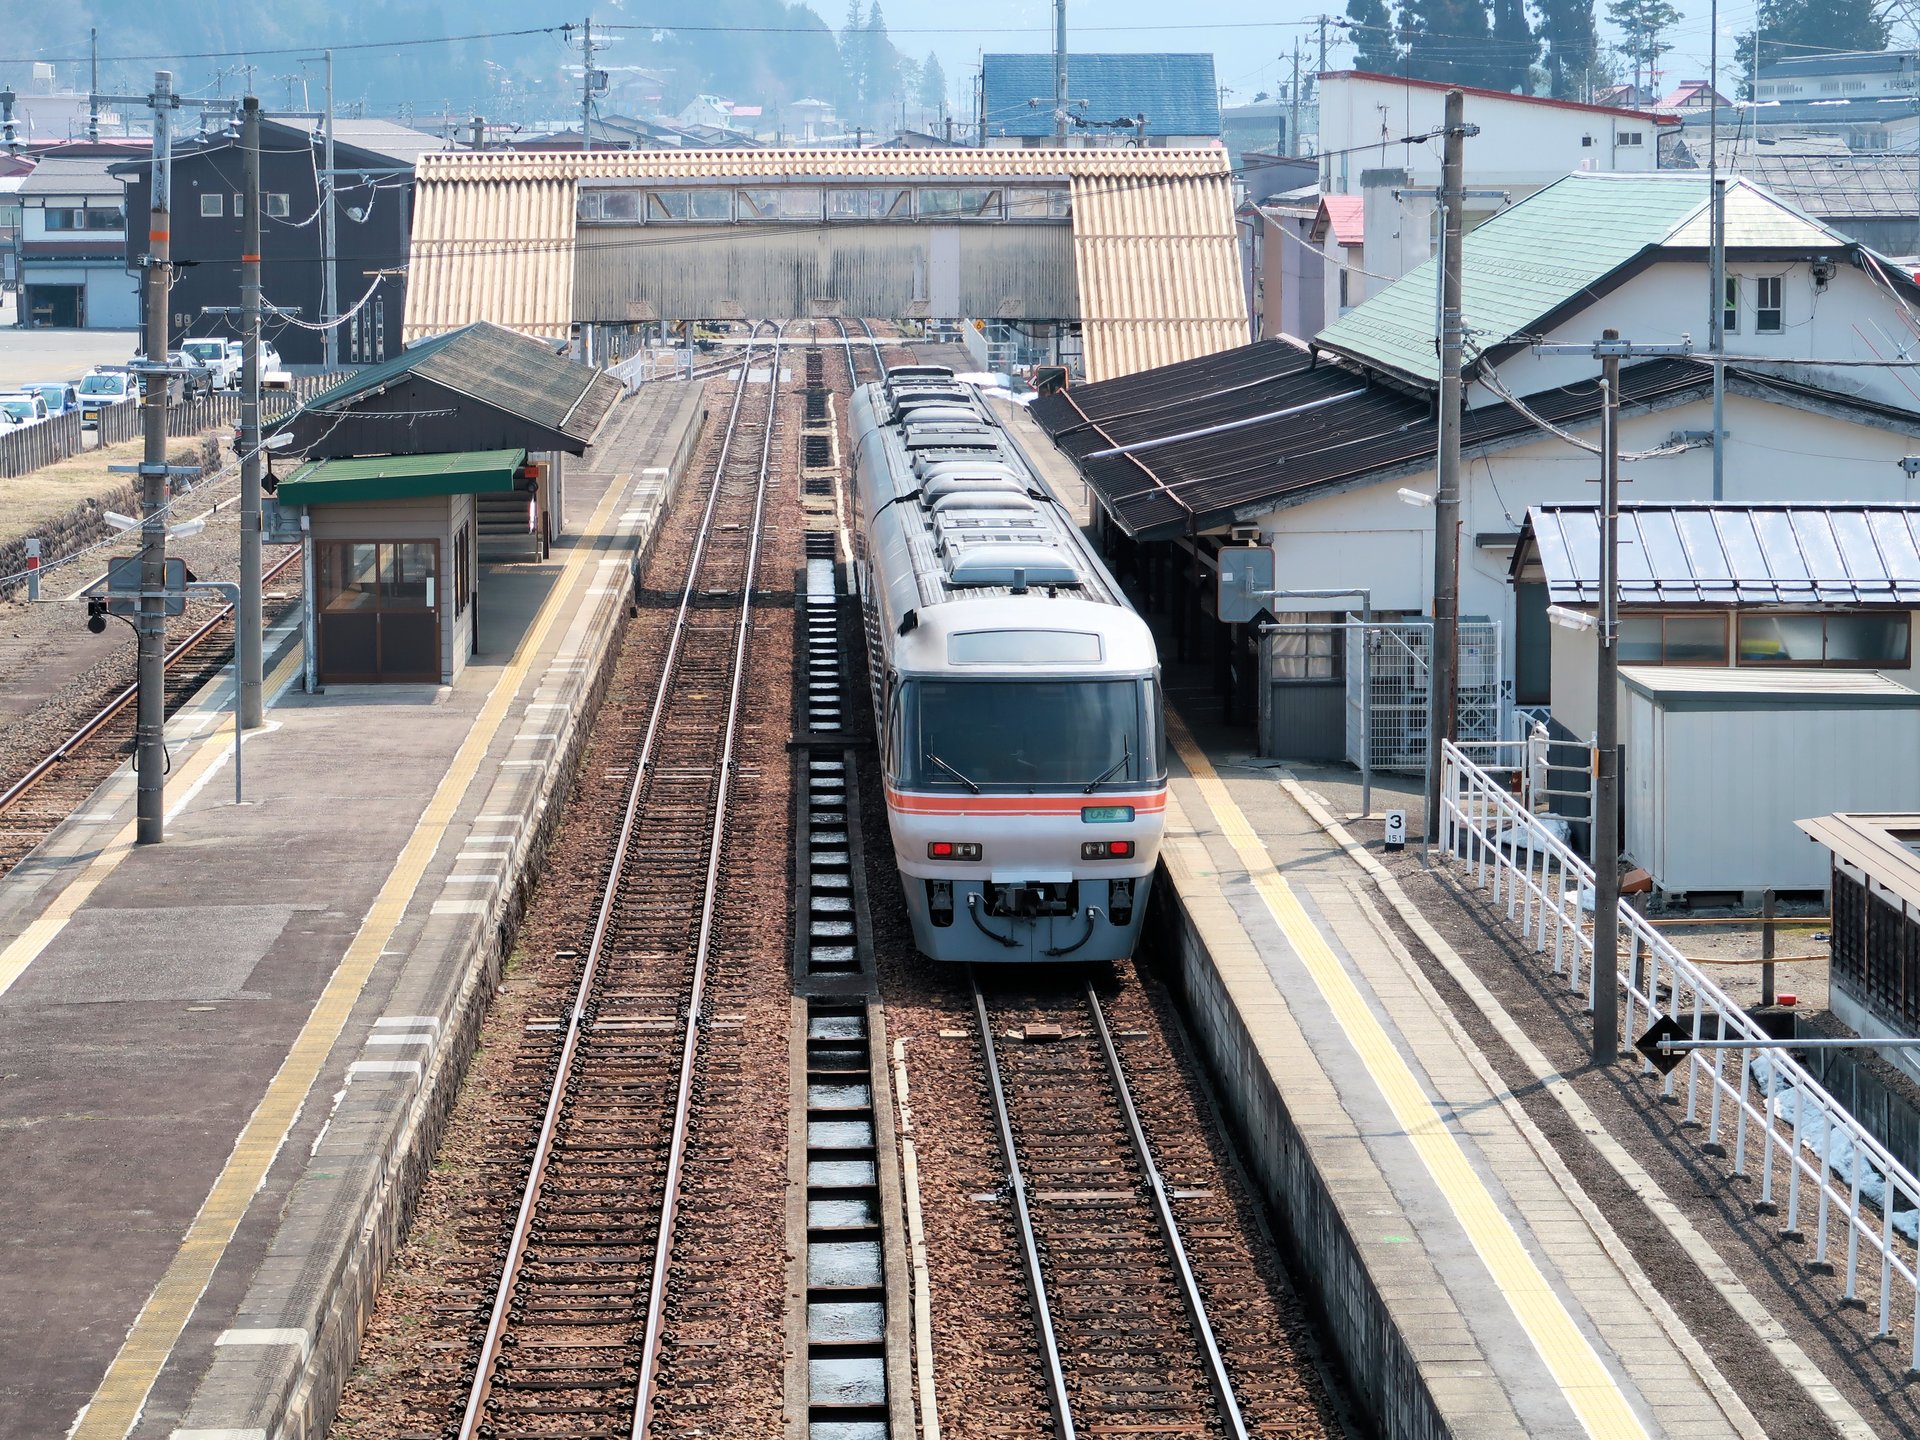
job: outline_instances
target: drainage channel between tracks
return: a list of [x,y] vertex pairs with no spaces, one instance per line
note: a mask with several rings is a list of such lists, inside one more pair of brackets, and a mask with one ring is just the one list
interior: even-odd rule
[[[859,825],[858,751],[846,640],[852,623],[837,561],[837,531],[817,528],[805,536],[805,569],[800,588],[795,753],[795,836],[793,967],[801,1074],[796,1077],[796,1098],[803,1108],[795,1167],[805,1183],[798,1285],[804,1296],[804,1381],[804,1423],[788,1430],[808,1440],[910,1440],[913,1430],[904,1349],[904,1254],[899,1233],[898,1172],[892,1146],[890,1076],[884,1064],[884,1020],[874,986]],[[819,386],[818,351],[808,353],[808,383]],[[831,405],[810,401],[808,414],[831,415]]]

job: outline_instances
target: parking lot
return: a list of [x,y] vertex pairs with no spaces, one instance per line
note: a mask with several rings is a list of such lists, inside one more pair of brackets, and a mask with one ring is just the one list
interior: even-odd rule
[[13,306],[17,297],[9,295],[0,312],[0,393],[15,391],[23,384],[35,381],[76,380],[94,365],[126,362],[138,346],[138,331],[128,330],[13,329]]

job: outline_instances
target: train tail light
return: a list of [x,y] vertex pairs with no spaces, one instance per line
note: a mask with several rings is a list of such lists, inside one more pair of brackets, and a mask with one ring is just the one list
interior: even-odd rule
[[971,842],[929,841],[927,847],[928,859],[971,862],[981,860],[983,856],[982,844]]
[[1135,843],[1131,840],[1085,841],[1081,846],[1081,856],[1083,860],[1128,859],[1135,855]]

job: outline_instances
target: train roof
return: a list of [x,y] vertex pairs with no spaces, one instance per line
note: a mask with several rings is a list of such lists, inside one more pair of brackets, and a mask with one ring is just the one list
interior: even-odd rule
[[871,522],[898,530],[915,578],[919,607],[1029,593],[1124,609],[1106,573],[1072,519],[1025,460],[1017,445],[973,389],[933,366],[891,370],[885,382],[866,390],[870,421],[882,431],[887,462],[880,483],[892,486],[869,498]]
[[946,675],[959,680],[976,673],[1004,680],[1010,670],[1035,676],[1107,676],[1152,674],[1158,663],[1153,637],[1144,621],[1128,607],[1061,596],[1038,608],[1029,596],[999,595],[962,605],[939,605],[916,611],[914,627],[894,641],[893,660],[902,673],[918,676]]

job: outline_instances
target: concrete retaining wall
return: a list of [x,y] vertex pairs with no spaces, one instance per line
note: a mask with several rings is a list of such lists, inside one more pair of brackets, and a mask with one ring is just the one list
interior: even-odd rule
[[[413,905],[390,944],[410,957],[391,992],[362,999],[348,1033],[364,1035],[377,1014],[418,1016],[441,1032],[422,1074],[355,1076],[338,1097],[324,1134],[286,1203],[272,1244],[234,1320],[232,1333],[303,1337],[277,1346],[221,1345],[190,1406],[183,1429],[273,1440],[318,1440],[326,1434],[355,1359],[387,1265],[406,1237],[413,1211],[479,1037],[480,1029],[612,669],[631,594],[630,577],[593,587],[561,646],[563,654],[578,638],[580,666],[560,667],[549,700],[566,706],[567,719],[549,765],[497,770],[480,812],[524,817],[493,902],[483,914],[432,914],[432,907]],[[698,386],[690,388],[674,421],[674,462],[661,481],[658,504],[635,553],[644,557],[695,448],[705,408]]]
[[1355,1241],[1352,1219],[1330,1188],[1323,1167],[1338,1167],[1340,1157],[1316,1154],[1314,1142],[1303,1133],[1214,960],[1202,925],[1189,910],[1163,861],[1156,876],[1147,929],[1157,970],[1184,1003],[1193,1036],[1221,1099],[1220,1114],[1234,1134],[1241,1156],[1296,1264],[1296,1274],[1368,1431],[1391,1440],[1436,1440],[1451,1435],[1382,1293],[1382,1277],[1369,1270]]

